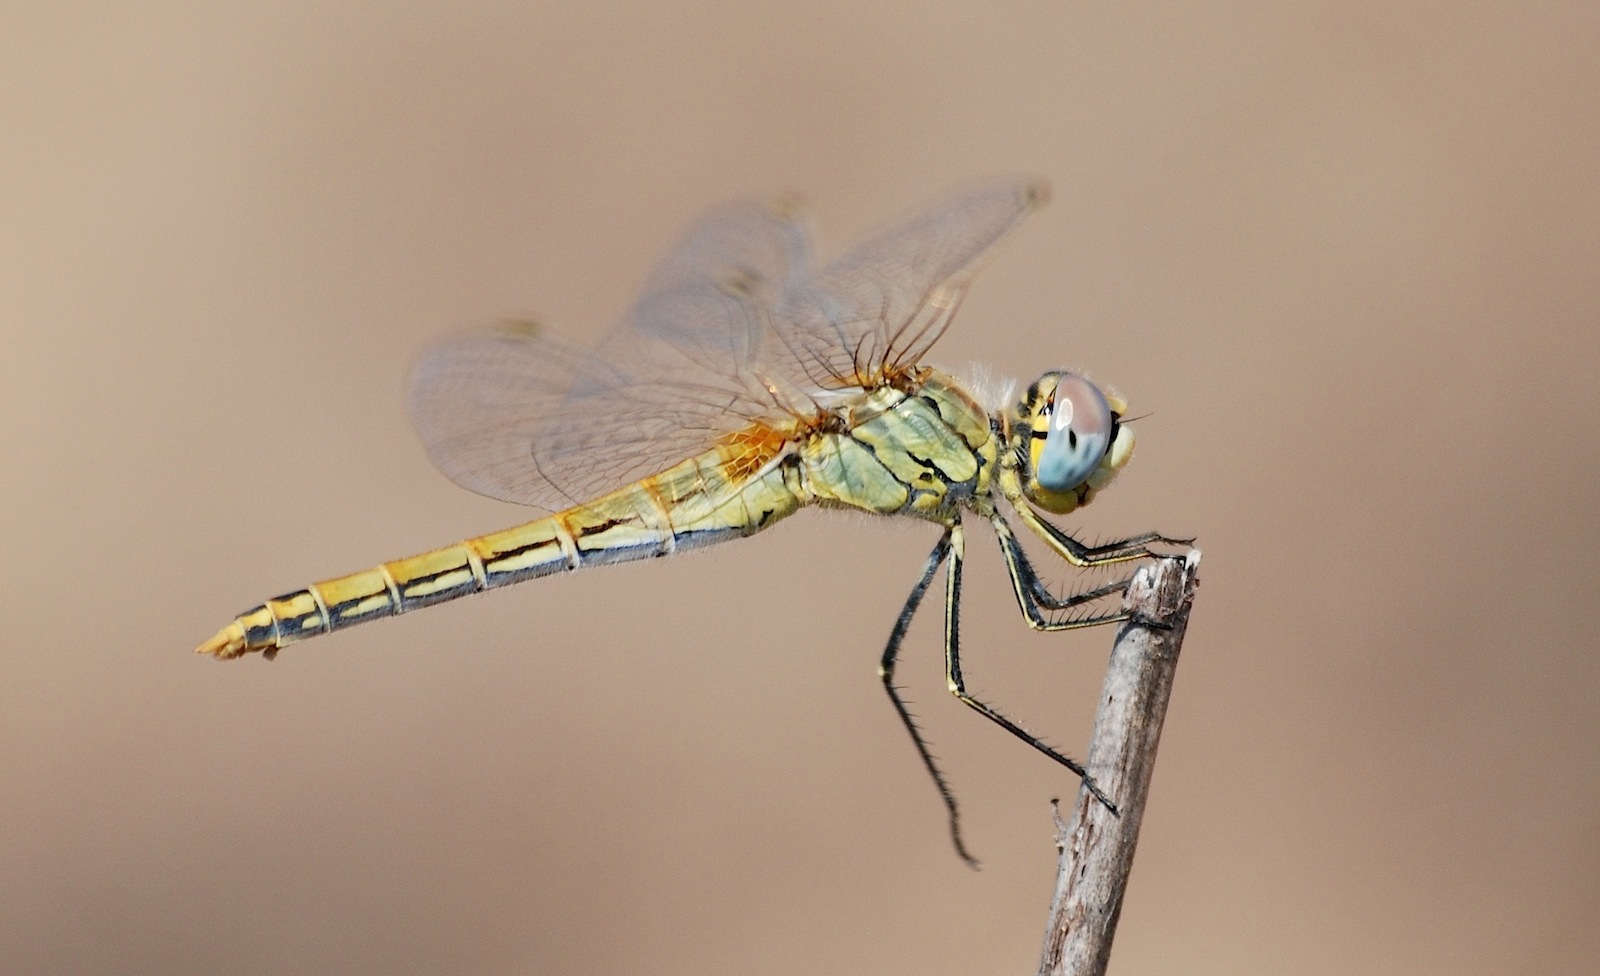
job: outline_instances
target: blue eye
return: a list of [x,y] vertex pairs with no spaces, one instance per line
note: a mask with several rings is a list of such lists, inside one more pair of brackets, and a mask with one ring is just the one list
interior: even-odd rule
[[1035,464],[1034,477],[1046,491],[1065,492],[1075,489],[1096,470],[1110,445],[1113,425],[1112,411],[1103,394],[1091,382],[1072,374],[1062,374],[1052,398],[1046,438]]

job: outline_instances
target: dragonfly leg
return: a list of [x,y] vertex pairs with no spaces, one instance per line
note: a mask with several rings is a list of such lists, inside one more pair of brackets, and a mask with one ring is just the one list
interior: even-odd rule
[[899,651],[912,620],[934,577],[950,552],[953,528],[948,528],[930,553],[921,576],[908,597],[893,628],[880,662],[879,674],[888,695],[902,722],[910,735],[921,760],[934,782],[947,811],[951,838],[958,855],[970,866],[977,868],[979,864],[966,849],[961,833],[957,801],[893,680]]
[[1094,546],[1084,544],[1039,515],[1028,504],[1020,502],[1013,507],[1026,526],[1037,535],[1056,553],[1073,565],[1084,568],[1159,556],[1147,546],[1153,543],[1180,546],[1187,546],[1192,540],[1172,539],[1153,532]]
[[966,689],[960,663],[959,640],[959,610],[962,561],[964,557],[964,539],[961,526],[957,524],[949,529],[949,564],[947,568],[946,615],[946,667],[949,690],[961,701],[1078,776],[1092,795],[1115,815],[1119,809],[1080,764],[1057,751],[1023,728],[985,703],[972,696]]
[[1057,612],[1092,603],[1106,596],[1125,590],[1131,578],[1116,579],[1102,586],[1058,598],[1045,586],[1032,566],[1011,528],[1002,515],[995,513],[991,520],[1004,557],[1018,604],[1029,626],[1036,630],[1050,632],[1082,628],[1128,620],[1127,613],[1115,612],[1054,620],[1046,618],[1044,611]]

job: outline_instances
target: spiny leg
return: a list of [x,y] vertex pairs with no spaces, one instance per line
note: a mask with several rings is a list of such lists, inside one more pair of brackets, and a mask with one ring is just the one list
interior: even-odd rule
[[946,666],[948,686],[953,694],[964,703],[1077,775],[1091,794],[1115,815],[1119,809],[1081,765],[1052,748],[1014,722],[967,692],[961,670],[959,650],[959,610],[962,561],[964,557],[964,539],[961,525],[949,527],[949,564],[947,568],[946,617]]
[[1058,598],[1043,584],[1006,520],[998,512],[990,517],[1007,566],[1018,604],[1030,627],[1036,630],[1050,632],[1082,628],[1123,621],[1129,618],[1125,612],[1114,612],[1061,620],[1048,620],[1043,611],[1061,611],[1094,602],[1106,596],[1125,590],[1131,578],[1118,579],[1099,587]]
[[923,573],[909,595],[893,628],[880,662],[879,673],[887,694],[909,734],[924,765],[933,780],[947,810],[950,834],[958,855],[971,867],[978,868],[980,863],[967,851],[961,834],[957,802],[893,681],[899,650],[912,620],[933,578],[950,551],[953,528],[947,528],[927,559]]
[[1148,533],[1095,546],[1086,545],[1042,517],[1027,504],[1019,500],[1014,509],[1027,527],[1040,537],[1055,552],[1073,565],[1084,568],[1159,556],[1147,547],[1151,542],[1186,547],[1192,540],[1166,538],[1158,533]]

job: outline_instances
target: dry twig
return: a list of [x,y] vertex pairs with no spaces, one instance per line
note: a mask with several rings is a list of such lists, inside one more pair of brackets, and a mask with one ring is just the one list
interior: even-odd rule
[[1085,764],[1102,788],[1120,804],[1117,815],[1080,789],[1070,826],[1063,823],[1057,809],[1059,870],[1039,972],[1043,976],[1104,976],[1139,833],[1157,748],[1178,658],[1195,591],[1199,552],[1193,549],[1185,559],[1164,559],[1139,571],[1124,598],[1133,618],[1118,631]]

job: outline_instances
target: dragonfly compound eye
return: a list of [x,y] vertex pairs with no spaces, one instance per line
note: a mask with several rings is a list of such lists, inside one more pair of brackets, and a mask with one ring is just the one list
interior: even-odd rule
[[1099,389],[1087,380],[1069,373],[1062,373],[1041,419],[1045,421],[1043,444],[1035,448],[1033,460],[1033,476],[1044,491],[1054,493],[1071,491],[1089,479],[1101,462],[1111,444],[1114,428],[1113,410]]

